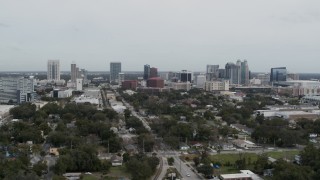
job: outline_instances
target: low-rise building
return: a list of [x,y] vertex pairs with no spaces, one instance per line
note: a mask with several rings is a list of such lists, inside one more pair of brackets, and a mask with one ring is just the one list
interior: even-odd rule
[[249,170],[240,170],[240,173],[232,174],[221,174],[220,177],[221,180],[262,180],[262,178],[261,178],[257,175]]
[[113,156],[112,156],[110,160],[111,160],[112,167],[113,166],[122,166],[123,162],[123,158],[119,156],[115,155]]
[[229,91],[229,81],[227,80],[223,80],[221,81],[207,81],[206,80],[204,89],[207,91]]
[[241,148],[248,149],[261,148],[261,146],[259,146],[252,142],[247,140],[237,139],[233,141],[233,144],[238,147]]

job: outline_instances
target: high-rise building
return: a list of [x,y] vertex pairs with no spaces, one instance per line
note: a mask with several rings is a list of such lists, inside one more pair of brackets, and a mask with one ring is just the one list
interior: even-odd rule
[[230,82],[230,84],[240,84],[241,75],[240,70],[241,65],[240,62],[237,62],[237,64],[235,64],[231,62],[230,62],[226,64],[225,68],[226,76],[226,80],[227,78]]
[[179,73],[179,80],[182,82],[189,82],[187,81],[192,82],[193,73],[191,71],[183,70],[180,72]]
[[286,81],[287,73],[286,67],[278,67],[276,68],[271,68],[270,78],[270,82]]
[[47,65],[47,80],[60,80],[60,61],[58,60],[48,60]]
[[299,80],[299,74],[295,73],[288,73],[287,75],[287,79],[290,80]]
[[110,82],[117,82],[118,80],[118,76],[121,71],[121,62],[110,62]]
[[11,101],[15,103],[20,103],[33,101],[34,97],[34,87],[35,83],[33,78],[15,77],[0,77],[0,102],[3,103],[7,103]]
[[150,77],[148,78],[158,77],[158,69],[154,67],[153,67],[151,68],[150,69]]
[[77,76],[77,68],[75,63],[72,63],[71,66],[71,82],[74,83],[76,82]]
[[150,65],[146,64],[145,66],[144,64],[144,75],[143,76],[144,80],[148,80],[146,79],[150,78]]
[[206,74],[206,80],[209,81],[214,80],[219,78],[219,65],[207,65]]
[[246,85],[250,84],[249,83],[249,69],[248,65],[247,60],[243,60],[245,61],[241,62],[241,84]]

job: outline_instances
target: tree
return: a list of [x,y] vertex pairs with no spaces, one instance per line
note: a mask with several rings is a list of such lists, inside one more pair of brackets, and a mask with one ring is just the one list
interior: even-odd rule
[[258,156],[257,160],[254,164],[254,169],[258,174],[262,174],[264,169],[266,169],[268,166],[268,158],[267,154],[262,154]]
[[173,157],[168,157],[170,158],[167,158],[168,163],[171,167],[172,166],[174,162],[174,158]]
[[43,173],[44,172],[47,170],[47,166],[45,162],[39,162],[33,166],[33,171],[39,176],[41,176]]
[[208,164],[204,165],[203,165],[197,168],[198,172],[203,174],[207,177],[212,176],[213,172],[213,167]]

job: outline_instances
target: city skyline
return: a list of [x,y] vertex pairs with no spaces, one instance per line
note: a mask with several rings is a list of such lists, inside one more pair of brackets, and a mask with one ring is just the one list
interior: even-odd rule
[[105,71],[109,69],[108,64],[113,61],[122,61],[124,71],[141,71],[144,64],[150,64],[162,71],[177,71],[183,69],[194,71],[206,71],[206,64],[215,64],[223,66],[228,62],[234,62],[239,59],[247,59],[250,64],[250,69],[255,72],[267,72],[273,67],[287,67],[288,71],[298,73],[308,72],[313,73],[318,72],[317,63],[320,58],[320,35],[318,31],[320,27],[320,1],[286,0],[280,1],[272,0],[265,2],[244,0],[240,2],[224,1],[219,2],[206,0],[200,2],[179,0],[174,2],[167,0],[159,2],[140,0],[134,2],[127,0],[119,2],[109,1],[91,2],[71,0],[67,1],[49,1],[33,0],[26,2],[13,0],[0,2],[0,71],[42,71],[46,69],[46,63],[48,59],[60,59],[62,72],[70,69],[70,64],[74,61],[80,66],[92,71]]

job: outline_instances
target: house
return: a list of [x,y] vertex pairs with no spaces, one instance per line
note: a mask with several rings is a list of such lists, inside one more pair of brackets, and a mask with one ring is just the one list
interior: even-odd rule
[[237,139],[233,141],[233,144],[238,147],[246,149],[250,149],[259,148],[262,146],[259,146],[252,142],[247,140],[246,140]]
[[253,129],[252,128],[248,128],[247,126],[240,124],[231,124],[230,127],[236,129],[236,130],[244,133],[248,135],[251,135],[253,131]]
[[50,154],[57,156],[59,156],[59,153],[58,148],[50,148],[49,151]]
[[122,166],[123,162],[123,158],[119,156],[115,155],[111,157],[111,162],[112,166]]
[[185,143],[181,143],[180,145],[180,149],[181,151],[185,151],[189,149],[191,149],[189,148],[191,147],[186,144]]

